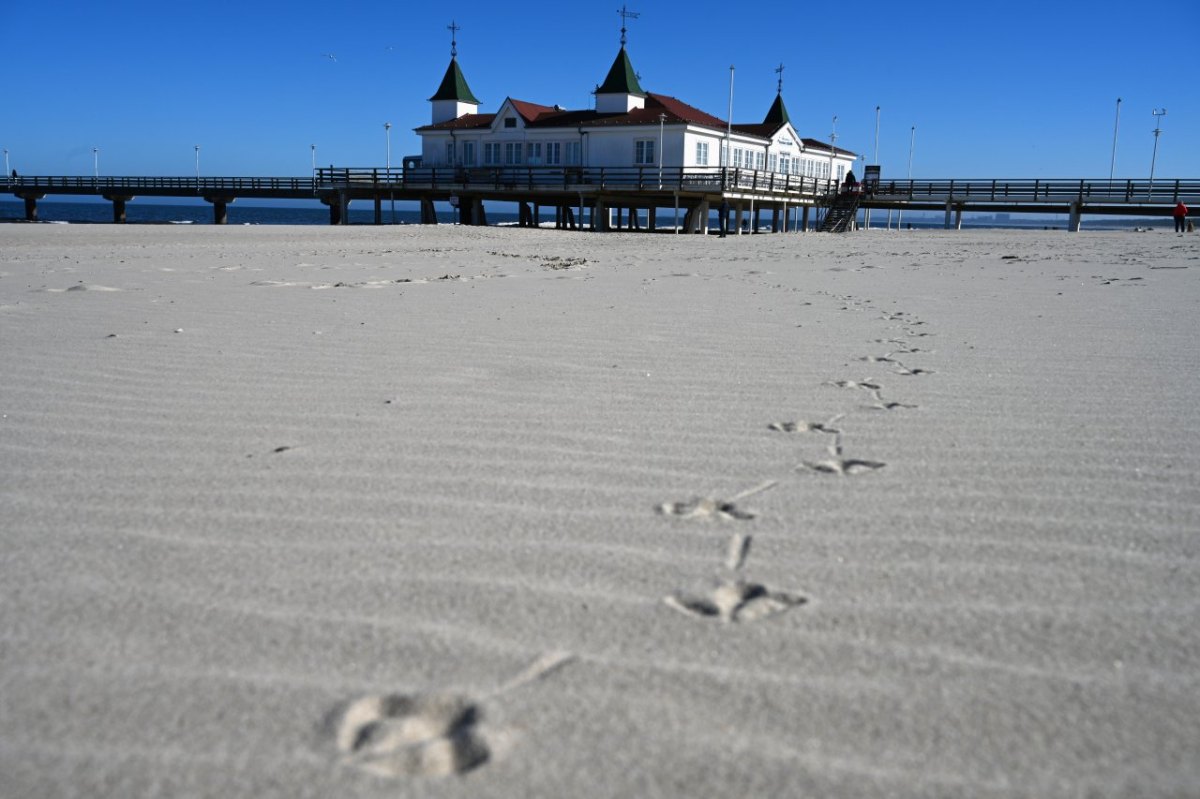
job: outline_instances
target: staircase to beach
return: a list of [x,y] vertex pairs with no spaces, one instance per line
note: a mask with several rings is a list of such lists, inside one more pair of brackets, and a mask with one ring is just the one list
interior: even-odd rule
[[856,216],[862,196],[859,192],[843,192],[834,197],[828,205],[826,215],[820,228],[820,232],[846,232],[850,227]]

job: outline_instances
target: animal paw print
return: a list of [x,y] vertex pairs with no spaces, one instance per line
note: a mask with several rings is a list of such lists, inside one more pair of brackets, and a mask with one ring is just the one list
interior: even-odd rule
[[[664,603],[676,610],[696,618],[717,620],[727,623],[749,622],[764,619],[806,603],[807,599],[798,593],[772,590],[761,584],[747,581],[736,575],[719,579],[714,589],[704,596],[689,596],[676,593],[664,597]],[[749,552],[751,537],[738,535],[732,538],[729,545],[726,566],[731,571],[739,573]]]
[[465,697],[452,695],[408,695],[391,694],[361,697],[341,708],[335,726],[335,741],[343,763],[379,776],[390,777],[412,776],[439,777],[463,773],[481,765],[489,759],[490,750],[479,728],[481,713],[479,707]]

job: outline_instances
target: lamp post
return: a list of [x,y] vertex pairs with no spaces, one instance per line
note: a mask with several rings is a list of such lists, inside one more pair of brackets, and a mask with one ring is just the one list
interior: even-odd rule
[[385,164],[387,172],[387,177],[389,185],[391,224],[395,225],[395,217],[394,194],[391,188],[392,179],[390,173],[390,130],[392,126],[390,121],[384,123],[386,142],[386,159]]
[[310,145],[311,150],[312,166],[313,173],[315,177],[316,167],[316,155],[317,147],[314,143]]
[[664,143],[665,121],[666,117],[665,113],[660,113],[658,117],[660,124],[660,138],[658,160],[658,178],[659,190],[661,191],[663,187],[663,170],[664,148]]
[[730,164],[731,160],[731,138],[732,118],[735,66],[730,64],[729,98],[727,120],[727,127],[722,166],[727,168]]
[[1153,109],[1152,114],[1156,120],[1156,127],[1153,131],[1154,137],[1154,146],[1150,173],[1148,195],[1149,200],[1152,195],[1154,174],[1158,140],[1161,130],[1161,117],[1166,115],[1167,111],[1164,107],[1163,109]]
[[1119,96],[1116,101],[1116,111],[1114,124],[1114,128],[1111,160],[1110,165],[1109,191],[1111,192],[1113,178],[1115,171],[1115,163],[1119,125],[1120,109],[1122,100]]
[[195,170],[198,187],[199,187],[200,175],[200,145],[194,145],[195,155]]
[[[911,181],[912,168],[913,152],[915,141],[915,126],[912,126],[910,134],[910,146],[908,158],[907,178]],[[898,214],[897,221],[897,229],[901,227],[903,209],[901,208]]]
[[[873,165],[879,166],[879,140],[880,118],[881,107],[878,104],[875,108],[875,128]],[[870,230],[871,211],[869,207],[864,212],[864,228]],[[865,176],[865,167],[864,169],[864,175],[860,177],[860,182]]]
[[99,173],[98,168],[98,154],[99,150],[96,146],[92,148],[94,159],[94,178],[98,180]]
[[3,151],[5,163],[5,169],[4,174],[6,185],[11,178],[11,174],[9,160],[9,151],[6,147]]
[[833,115],[832,120],[831,145],[830,160],[830,172],[829,179],[831,188],[835,188],[834,167],[837,135],[836,131],[837,115]]

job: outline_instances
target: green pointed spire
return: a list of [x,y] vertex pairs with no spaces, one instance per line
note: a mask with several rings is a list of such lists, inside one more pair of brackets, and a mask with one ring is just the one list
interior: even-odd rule
[[451,100],[479,105],[480,101],[473,95],[459,66],[456,59],[453,56],[436,94],[429,99],[430,101]]
[[623,46],[613,63],[603,84],[596,90],[596,94],[630,94],[644,97],[645,93],[640,85],[635,71]]
[[781,126],[790,122],[790,118],[786,108],[781,94],[777,94],[774,102],[768,112],[763,122],[764,125],[768,125]]

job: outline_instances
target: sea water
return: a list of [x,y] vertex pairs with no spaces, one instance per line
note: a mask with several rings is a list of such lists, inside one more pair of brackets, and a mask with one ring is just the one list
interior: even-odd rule
[[[227,225],[330,225],[329,209],[315,201],[309,206],[271,206],[255,202],[229,203],[227,207]],[[214,224],[213,207],[209,204],[178,205],[131,201],[126,206],[127,224]],[[65,202],[46,199],[38,202],[38,218],[41,223],[112,223],[112,204],[108,202]],[[1066,229],[1066,215],[1044,216],[1012,214],[1010,218],[999,218],[990,214],[981,214],[976,218],[964,213],[963,228]],[[1170,217],[1136,217],[1114,216],[1091,217],[1084,215],[1083,229],[1172,228]],[[940,229],[944,227],[944,214],[927,212],[892,213],[891,224],[918,229]],[[411,202],[398,202],[394,212],[386,199],[382,207],[383,224],[419,224],[421,215]],[[513,203],[489,203],[487,210],[489,224],[511,224],[517,222],[518,216]],[[349,207],[348,222],[353,225],[372,225],[375,220],[373,202],[361,201]],[[24,205],[22,201],[0,199],[0,222],[24,221]],[[877,229],[889,226],[888,210],[872,210],[871,227]],[[446,203],[438,203],[437,210],[439,222],[454,222],[457,215]],[[540,221],[544,224],[554,220],[553,208],[542,207]],[[771,213],[763,211],[760,230],[769,230]],[[661,225],[669,225],[672,217],[659,214]],[[715,212],[710,218],[710,228],[717,229]],[[865,215],[860,210],[858,223],[863,224]],[[645,224],[645,211],[640,216]]]

